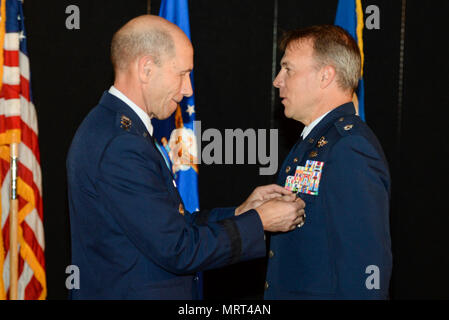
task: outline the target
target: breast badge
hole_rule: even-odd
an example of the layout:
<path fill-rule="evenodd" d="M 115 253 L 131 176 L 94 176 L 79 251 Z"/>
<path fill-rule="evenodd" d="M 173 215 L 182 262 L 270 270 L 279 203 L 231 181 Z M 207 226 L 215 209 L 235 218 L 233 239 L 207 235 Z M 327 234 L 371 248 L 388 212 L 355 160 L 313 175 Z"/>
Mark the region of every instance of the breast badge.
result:
<path fill-rule="evenodd" d="M 328 142 L 324 136 L 322 137 L 321 137 L 319 141 L 317 143 L 317 147 L 320 148 L 327 144 Z"/>

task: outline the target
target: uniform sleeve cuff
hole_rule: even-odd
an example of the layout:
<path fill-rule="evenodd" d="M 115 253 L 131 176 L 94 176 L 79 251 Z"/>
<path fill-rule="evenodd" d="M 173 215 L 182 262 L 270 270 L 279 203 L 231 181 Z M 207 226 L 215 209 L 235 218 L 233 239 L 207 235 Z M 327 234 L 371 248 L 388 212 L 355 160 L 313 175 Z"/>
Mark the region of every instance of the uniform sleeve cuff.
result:
<path fill-rule="evenodd" d="M 238 216 L 235 216 L 232 220 L 235 222 L 240 235 L 241 246 L 241 250 L 240 261 L 263 257 L 266 255 L 266 245 L 263 227 L 260 217 L 256 210 L 252 209 Z"/>
<path fill-rule="evenodd" d="M 231 218 L 235 216 L 235 211 L 236 207 L 225 207 L 221 208 L 215 208 L 209 212 L 208 222 L 217 222 L 222 220 Z"/>

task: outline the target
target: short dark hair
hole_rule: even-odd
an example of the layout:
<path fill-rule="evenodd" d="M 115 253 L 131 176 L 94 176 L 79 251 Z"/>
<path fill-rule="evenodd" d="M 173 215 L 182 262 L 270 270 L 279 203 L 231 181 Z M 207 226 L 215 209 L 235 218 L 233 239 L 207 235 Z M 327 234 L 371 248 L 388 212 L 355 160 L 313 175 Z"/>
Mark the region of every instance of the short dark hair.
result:
<path fill-rule="evenodd" d="M 345 30 L 339 26 L 331 25 L 318 25 L 289 31 L 284 33 L 280 41 L 280 49 L 284 51 L 291 45 L 295 43 L 301 44 L 305 40 L 312 41 L 315 60 L 320 68 L 326 65 L 330 65 L 335 68 L 337 77 L 337 82 L 342 89 L 354 91 L 357 87 L 361 74 L 361 59 L 360 50 L 354 38 Z"/>

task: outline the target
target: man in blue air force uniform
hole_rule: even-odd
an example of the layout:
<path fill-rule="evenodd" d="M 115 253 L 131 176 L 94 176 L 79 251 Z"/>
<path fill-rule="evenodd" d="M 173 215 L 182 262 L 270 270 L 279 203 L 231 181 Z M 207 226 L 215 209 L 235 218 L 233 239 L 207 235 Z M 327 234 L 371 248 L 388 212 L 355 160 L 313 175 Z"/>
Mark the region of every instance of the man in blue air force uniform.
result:
<path fill-rule="evenodd" d="M 151 118 L 165 119 L 172 114 L 183 97 L 193 94 L 189 74 L 193 67 L 193 49 L 187 37 L 178 27 L 159 17 L 147 15 L 132 19 L 114 35 L 111 46 L 111 56 L 115 72 L 114 86 L 104 93 L 98 105 L 89 114 L 79 128 L 72 142 L 67 161 L 72 249 L 72 263 L 80 269 L 80 288 L 70 291 L 73 299 L 191 299 L 197 297 L 195 272 L 264 256 L 266 252 L 264 231 L 287 231 L 297 227 L 303 220 L 304 202 L 296 200 L 294 195 L 277 185 L 258 187 L 243 204 L 236 208 L 224 208 L 192 214 L 186 211 L 175 184 L 173 176 L 153 136 Z"/>
<path fill-rule="evenodd" d="M 366 124 L 356 115 L 352 97 L 360 76 L 360 54 L 357 44 L 347 32 L 337 26 L 316 26 L 286 33 L 281 44 L 284 55 L 281 61 L 281 69 L 274 82 L 274 86 L 279 88 L 285 115 L 305 125 L 301 137 L 285 160 L 278 176 L 278 184 L 297 193 L 306 203 L 306 216 L 303 226 L 287 233 L 272 233 L 271 238 L 265 292 L 265 299 L 387 299 L 392 265 L 389 226 L 389 200 L 390 180 L 387 162 L 378 140 Z"/>

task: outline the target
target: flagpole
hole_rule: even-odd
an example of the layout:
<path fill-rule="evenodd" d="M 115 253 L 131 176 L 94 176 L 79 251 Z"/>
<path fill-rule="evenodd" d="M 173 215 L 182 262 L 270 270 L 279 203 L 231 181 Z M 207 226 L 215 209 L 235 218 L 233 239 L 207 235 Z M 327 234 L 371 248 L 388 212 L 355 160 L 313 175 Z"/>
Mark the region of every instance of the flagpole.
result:
<path fill-rule="evenodd" d="M 151 14 L 151 0 L 147 0 L 147 14 Z"/>
<path fill-rule="evenodd" d="M 10 224 L 10 247 L 9 251 L 10 255 L 10 300 L 17 300 L 18 294 L 18 209 L 17 186 L 17 170 L 18 148 L 18 143 L 13 143 L 10 145 L 11 165 L 11 193 L 10 216 L 9 220 Z"/>

